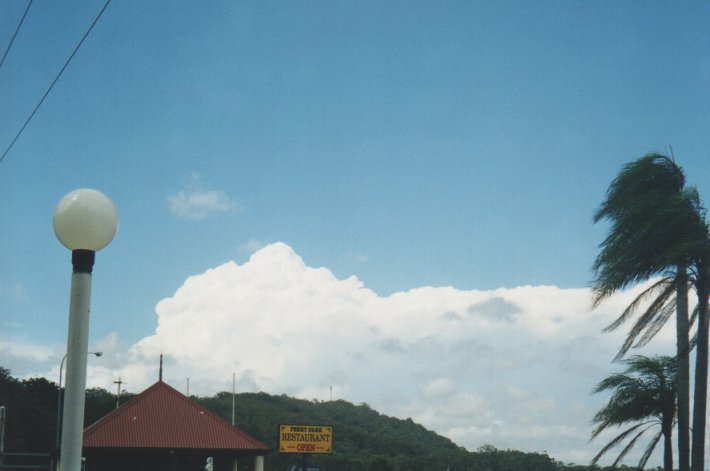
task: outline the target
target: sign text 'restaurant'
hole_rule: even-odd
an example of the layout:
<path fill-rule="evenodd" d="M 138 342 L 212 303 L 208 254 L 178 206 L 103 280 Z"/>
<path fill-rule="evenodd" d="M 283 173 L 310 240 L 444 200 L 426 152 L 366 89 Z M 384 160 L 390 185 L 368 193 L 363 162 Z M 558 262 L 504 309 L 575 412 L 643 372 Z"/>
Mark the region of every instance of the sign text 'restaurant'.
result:
<path fill-rule="evenodd" d="M 332 426 L 284 425 L 280 425 L 279 430 L 279 451 L 286 453 L 332 453 Z"/>

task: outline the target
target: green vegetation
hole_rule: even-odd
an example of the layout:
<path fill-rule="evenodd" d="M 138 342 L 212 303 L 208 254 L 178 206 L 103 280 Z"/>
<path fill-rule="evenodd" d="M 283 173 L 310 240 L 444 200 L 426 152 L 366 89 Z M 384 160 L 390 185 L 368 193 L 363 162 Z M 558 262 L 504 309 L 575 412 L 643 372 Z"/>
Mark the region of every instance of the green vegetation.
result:
<path fill-rule="evenodd" d="M 612 464 L 617 465 L 647 431 L 654 429 L 658 429 L 650 441 L 638 464 L 638 468 L 644 468 L 651 454 L 662 437 L 664 445 L 664 471 L 673 471 L 672 432 L 676 415 L 676 393 L 677 363 L 675 358 L 636 356 L 623 362 L 629 367 L 622 373 L 612 374 L 600 382 L 595 389 L 595 393 L 609 390 L 614 391 L 607 404 L 595 415 L 593 422 L 596 426 L 592 433 L 593 438 L 612 426 L 632 425 L 614 438 L 594 457 L 592 464 L 596 463 L 605 453 L 627 440 L 627 444 Z"/>
<path fill-rule="evenodd" d="M 454 470 L 537 470 L 542 471 L 558 469 L 556 463 L 546 454 L 520 452 L 511 450 L 501 451 L 489 445 L 474 453 L 469 452 L 448 439 L 427 430 L 410 419 L 403 420 L 381 415 L 366 404 L 354 405 L 343 400 L 325 402 L 301 400 L 283 396 L 272 396 L 262 393 L 245 393 L 236 395 L 235 408 L 235 425 L 244 431 L 260 439 L 273 449 L 277 449 L 278 427 L 281 424 L 328 425 L 333 427 L 334 452 L 329 455 L 311 455 L 309 463 L 322 465 L 328 470 L 348 471 L 375 470 Z M 196 398 L 202 405 L 231 421 L 232 394 L 223 392 L 211 398 Z M 268 458 L 269 469 L 276 470 L 286 469 L 287 464 L 300 463 L 300 455 L 274 453 Z"/>
<path fill-rule="evenodd" d="M 595 305 L 614 293 L 631 285 L 658 276 L 662 277 L 635 300 L 606 330 L 613 330 L 628 320 L 645 301 L 647 306 L 631 328 L 616 358 L 620 358 L 632 347 L 646 344 L 675 312 L 676 320 L 678 375 L 677 395 L 678 399 L 679 471 L 700 471 L 704 469 L 704 459 L 708 364 L 708 295 L 710 291 L 710 238 L 704 210 L 696 189 L 685 187 L 685 174 L 671 157 L 660 154 L 649 154 L 624 166 L 609 188 L 605 199 L 595 215 L 595 221 L 608 220 L 611 224 L 609 234 L 601 245 L 601 251 L 594 264 Z M 692 433 L 692 455 L 690 454 L 689 387 L 689 337 L 688 292 L 690 286 L 694 289 L 698 299 L 697 318 L 695 386 Z"/>
<path fill-rule="evenodd" d="M 408 419 L 403 420 L 381 415 L 366 404 L 354 405 L 343 400 L 325 402 L 301 400 L 283 396 L 273 396 L 263 393 L 242 393 L 235 396 L 235 425 L 276 450 L 278 424 L 299 424 L 332 425 L 334 434 L 334 452 L 330 455 L 311 455 L 309 463 L 323 465 L 327 471 L 443 471 L 448 469 L 454 471 L 608 471 L 613 468 L 560 463 L 544 453 L 530 453 L 514 450 L 500 450 L 486 443 L 472 453 Z M 55 448 L 56 428 L 57 385 L 42 378 L 19 380 L 11 376 L 10 371 L 0 366 L 0 405 L 7 406 L 6 441 L 6 452 L 25 452 L 50 453 Z M 116 396 L 100 388 L 87 390 L 85 422 L 89 425 L 115 408 Z M 231 422 L 232 393 L 223 392 L 211 397 L 191 397 L 196 401 Z M 300 463 L 300 455 L 287 455 L 274 452 L 267 459 L 267 471 L 283 471 L 287 464 Z M 122 402 L 130 399 L 131 394 L 121 394 Z M 622 466 L 614 469 L 624 471 L 633 469 Z"/>
<path fill-rule="evenodd" d="M 0 404 L 6 408 L 5 452 L 48 453 L 54 451 L 57 429 L 58 385 L 43 378 L 34 378 L 19 380 L 13 377 L 8 369 L 0 367 Z M 86 391 L 85 418 L 84 423 L 88 426 L 115 408 L 116 404 L 116 396 L 100 388 L 93 388 Z M 123 394 L 122 401 L 127 400 L 134 395 Z"/>

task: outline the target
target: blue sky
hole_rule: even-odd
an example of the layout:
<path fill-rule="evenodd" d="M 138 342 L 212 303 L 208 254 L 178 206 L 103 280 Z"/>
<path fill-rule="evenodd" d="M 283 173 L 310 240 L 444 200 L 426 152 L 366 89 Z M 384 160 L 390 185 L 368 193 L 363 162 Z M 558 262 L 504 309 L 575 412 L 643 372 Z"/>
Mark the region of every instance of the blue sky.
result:
<path fill-rule="evenodd" d="M 156 304 L 174 295 L 185 281 L 232 260 L 243 266 L 254 252 L 269 244 L 283 242 L 310 267 L 324 267 L 341 281 L 353 276 L 382 299 L 424 287 L 449 287 L 463 291 L 547 285 L 571 290 L 590 286 L 591 266 L 606 228 L 592 225 L 591 216 L 621 165 L 646 153 L 671 149 L 703 196 L 710 194 L 710 51 L 707 3 L 627 2 L 231 2 L 113 2 L 0 167 L 0 343 L 48 352 L 31 356 L 7 353 L 16 374 L 48 372 L 65 343 L 71 256 L 52 235 L 51 214 L 60 197 L 76 187 L 95 187 L 113 198 L 122 220 L 115 241 L 97 256 L 92 304 L 91 339 L 117 338 L 120 352 L 156 333 Z M 104 3 L 35 1 L 0 71 L 0 147 L 4 151 Z M 25 8 L 25 1 L 9 0 L 0 5 L 0 45 L 4 51 Z"/>

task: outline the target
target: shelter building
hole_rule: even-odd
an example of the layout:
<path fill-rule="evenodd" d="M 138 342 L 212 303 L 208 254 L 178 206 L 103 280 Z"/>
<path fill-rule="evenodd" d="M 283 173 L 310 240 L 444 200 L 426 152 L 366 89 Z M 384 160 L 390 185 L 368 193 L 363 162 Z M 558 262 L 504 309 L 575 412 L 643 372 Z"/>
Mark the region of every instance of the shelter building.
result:
<path fill-rule="evenodd" d="M 86 459 L 86 471 L 117 471 L 122 470 L 149 471 L 188 471 L 210 469 L 206 465 L 211 462 L 213 471 L 264 471 L 264 457 L 271 451 L 265 444 L 238 429 L 220 417 L 201 406 L 160 380 L 158 382 L 85 429 L 83 441 L 83 454 Z"/>

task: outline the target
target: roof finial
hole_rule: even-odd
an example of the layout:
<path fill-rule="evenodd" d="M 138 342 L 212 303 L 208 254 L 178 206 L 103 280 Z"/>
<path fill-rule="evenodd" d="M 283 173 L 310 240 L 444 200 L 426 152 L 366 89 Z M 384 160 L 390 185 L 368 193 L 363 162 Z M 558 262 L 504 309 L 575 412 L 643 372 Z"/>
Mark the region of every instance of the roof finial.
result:
<path fill-rule="evenodd" d="M 163 370 L 163 355 L 161 352 L 160 357 L 159 376 L 159 382 L 162 382 Z"/>

